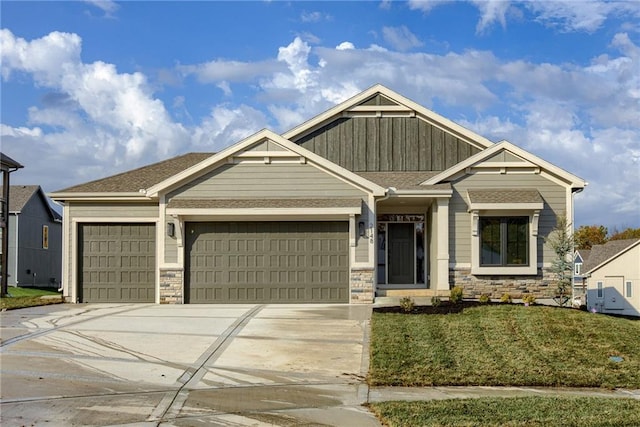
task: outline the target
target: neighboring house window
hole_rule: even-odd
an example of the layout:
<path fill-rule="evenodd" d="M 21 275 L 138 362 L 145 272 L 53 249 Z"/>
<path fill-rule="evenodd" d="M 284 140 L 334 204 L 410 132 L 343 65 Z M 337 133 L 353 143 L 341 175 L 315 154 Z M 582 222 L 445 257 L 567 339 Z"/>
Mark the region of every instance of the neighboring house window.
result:
<path fill-rule="evenodd" d="M 581 269 L 582 263 L 576 263 L 575 266 L 575 275 L 578 276 L 581 274 Z"/>
<path fill-rule="evenodd" d="M 43 225 L 42 232 L 42 248 L 44 249 L 48 249 L 49 243 L 49 229 L 47 225 Z"/>
<path fill-rule="evenodd" d="M 481 217 L 480 222 L 480 266 L 484 267 L 491 266 L 525 266 L 529 264 L 528 256 L 529 238 L 529 217 Z"/>
<path fill-rule="evenodd" d="M 626 284 L 626 297 L 628 298 L 632 297 L 632 283 L 631 281 L 627 281 Z"/>
<path fill-rule="evenodd" d="M 597 298 L 603 298 L 603 282 L 599 281 L 598 283 L 597 281 Z"/>

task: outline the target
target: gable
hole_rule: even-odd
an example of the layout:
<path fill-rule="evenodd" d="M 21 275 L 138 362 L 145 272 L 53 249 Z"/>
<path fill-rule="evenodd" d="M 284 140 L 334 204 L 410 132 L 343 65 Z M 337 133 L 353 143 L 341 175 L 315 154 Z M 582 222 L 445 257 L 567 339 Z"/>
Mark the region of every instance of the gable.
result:
<path fill-rule="evenodd" d="M 443 171 L 491 146 L 492 142 L 400 95 L 379 84 L 369 89 L 285 133 L 283 137 L 351 171 L 358 172 L 421 172 Z"/>

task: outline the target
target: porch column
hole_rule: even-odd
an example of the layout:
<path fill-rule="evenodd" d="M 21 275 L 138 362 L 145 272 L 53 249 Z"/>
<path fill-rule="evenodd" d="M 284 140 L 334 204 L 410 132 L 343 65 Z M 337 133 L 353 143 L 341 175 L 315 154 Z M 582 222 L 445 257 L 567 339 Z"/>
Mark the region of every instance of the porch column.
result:
<path fill-rule="evenodd" d="M 449 198 L 437 198 L 436 211 L 437 227 L 436 234 L 437 238 L 436 251 L 437 255 L 435 285 L 436 290 L 449 291 L 449 205 Z"/>

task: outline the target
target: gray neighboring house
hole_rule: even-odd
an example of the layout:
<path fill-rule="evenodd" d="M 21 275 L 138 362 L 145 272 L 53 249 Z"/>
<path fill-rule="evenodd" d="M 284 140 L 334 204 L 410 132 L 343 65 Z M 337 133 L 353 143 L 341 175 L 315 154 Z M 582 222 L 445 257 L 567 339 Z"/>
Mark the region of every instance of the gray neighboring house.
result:
<path fill-rule="evenodd" d="M 65 299 L 75 302 L 236 303 L 314 302 L 371 303 L 378 296 L 423 296 L 448 295 L 452 285 L 461 285 L 467 297 L 532 294 L 541 299 L 555 296 L 550 269 L 554 254 L 544 241 L 561 214 L 573 221 L 573 195 L 587 186 L 584 180 L 506 141 L 495 143 L 378 84 L 281 135 L 265 129 L 217 153 L 191 153 L 102 179 L 64 189 L 49 195 L 63 205 L 63 279 Z"/>
<path fill-rule="evenodd" d="M 10 185 L 9 215 L 8 283 L 9 286 L 18 286 L 59 287 L 62 276 L 62 216 L 52 209 L 46 196 L 40 186 L 36 185 Z"/>

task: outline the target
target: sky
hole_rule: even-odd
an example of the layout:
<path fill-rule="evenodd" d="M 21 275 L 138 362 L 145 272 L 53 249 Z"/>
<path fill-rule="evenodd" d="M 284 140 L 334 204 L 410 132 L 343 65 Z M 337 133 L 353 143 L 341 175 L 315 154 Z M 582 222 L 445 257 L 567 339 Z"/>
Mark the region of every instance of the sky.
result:
<path fill-rule="evenodd" d="M 357 1 L 124 2 L 102 1 L 4 1 L 0 1 L 1 108 L 1 151 L 26 166 L 11 175 L 11 184 L 39 184 L 48 193 L 190 152 L 216 152 L 264 128 L 284 132 L 373 85 L 379 83 L 495 142 L 506 140 L 588 181 L 588 187 L 575 197 L 575 226 L 596 224 L 619 230 L 640 227 L 640 2 L 581 1 Z"/>

